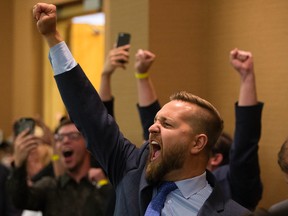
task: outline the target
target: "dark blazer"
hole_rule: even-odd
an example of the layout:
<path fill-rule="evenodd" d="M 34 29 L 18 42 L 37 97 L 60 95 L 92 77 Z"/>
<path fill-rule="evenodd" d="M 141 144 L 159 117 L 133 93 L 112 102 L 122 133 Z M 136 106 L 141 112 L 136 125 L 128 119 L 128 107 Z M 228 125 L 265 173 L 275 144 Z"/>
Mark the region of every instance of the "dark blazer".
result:
<path fill-rule="evenodd" d="M 214 171 L 213 172 L 221 188 L 224 193 L 225 197 L 231 198 L 243 206 L 251 210 L 255 209 L 262 196 L 263 188 L 260 176 L 260 168 L 258 154 L 258 145 L 261 135 L 261 118 L 263 106 L 263 103 L 258 103 L 257 105 L 251 106 L 240 107 L 235 103 L 236 125 L 233 143 L 230 152 L 230 161 L 228 165 L 221 166 Z"/>
<path fill-rule="evenodd" d="M 121 215 L 131 216 L 144 215 L 146 209 L 152 197 L 153 185 L 149 185 L 145 178 L 145 166 L 149 152 L 149 147 L 147 142 L 138 148 L 124 137 L 115 121 L 108 113 L 96 91 L 85 75 L 80 66 L 78 65 L 70 71 L 56 76 L 55 77 L 61 96 L 70 116 L 87 140 L 87 148 L 95 157 L 106 172 L 111 182 L 114 186 L 116 190 L 116 200 L 115 215 L 123 216 Z M 229 216 L 227 215 L 239 216 L 249 212 L 248 210 L 231 200 L 223 198 L 220 190 L 214 183 L 212 176 L 208 171 L 207 179 L 213 188 L 213 192 L 203 205 L 198 215 L 214 216 L 218 215 Z"/>

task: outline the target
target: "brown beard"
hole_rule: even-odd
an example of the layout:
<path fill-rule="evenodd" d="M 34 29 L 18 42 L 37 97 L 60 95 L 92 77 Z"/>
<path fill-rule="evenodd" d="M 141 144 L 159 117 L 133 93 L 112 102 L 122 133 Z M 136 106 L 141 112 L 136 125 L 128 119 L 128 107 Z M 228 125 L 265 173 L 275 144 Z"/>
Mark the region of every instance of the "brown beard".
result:
<path fill-rule="evenodd" d="M 184 163 L 186 154 L 186 150 L 184 146 L 177 146 L 172 149 L 170 149 L 167 153 L 166 151 L 164 156 L 162 149 L 161 151 L 160 160 L 159 162 L 158 159 L 159 161 L 158 157 L 155 161 L 150 161 L 151 156 L 152 152 L 151 151 L 146 164 L 146 169 L 145 171 L 146 175 L 146 179 L 149 183 L 154 184 L 159 182 L 162 181 L 164 176 L 170 172 L 174 170 L 182 168 Z"/>

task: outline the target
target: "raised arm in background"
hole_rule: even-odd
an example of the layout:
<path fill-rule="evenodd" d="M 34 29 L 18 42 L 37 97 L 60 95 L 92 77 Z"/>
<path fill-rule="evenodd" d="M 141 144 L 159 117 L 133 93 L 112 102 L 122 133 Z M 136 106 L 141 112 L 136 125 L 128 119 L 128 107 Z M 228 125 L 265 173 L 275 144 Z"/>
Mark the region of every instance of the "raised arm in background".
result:
<path fill-rule="evenodd" d="M 155 54 L 147 50 L 139 49 L 135 56 L 135 62 L 134 66 L 136 71 L 135 75 L 137 84 L 138 96 L 138 102 L 137 107 L 140 118 L 143 131 L 143 139 L 148 141 L 149 137 L 149 133 L 148 128 L 153 124 L 155 115 L 161 108 L 159 103 L 157 99 L 157 95 L 152 81 L 149 75 L 151 71 L 149 71 L 156 57 Z"/>
<path fill-rule="evenodd" d="M 152 65 L 156 57 L 155 54 L 147 50 L 145 50 L 139 49 L 136 54 L 135 57 L 135 67 L 136 71 L 135 75 L 137 82 L 138 98 L 138 102 L 139 106 L 148 106 L 155 102 L 157 100 L 157 96 L 152 81 L 149 76 L 150 68 Z"/>
<path fill-rule="evenodd" d="M 118 68 L 126 69 L 126 66 L 129 60 L 129 51 L 130 45 L 126 45 L 119 47 L 115 47 L 109 51 L 108 55 L 106 58 L 101 76 L 101 80 L 100 84 L 99 93 L 100 97 L 103 102 L 112 100 L 113 98 L 112 92 L 111 89 L 111 77 L 115 70 Z"/>
<path fill-rule="evenodd" d="M 239 95 L 238 106 L 252 106 L 257 104 L 258 102 L 257 98 L 256 85 L 255 77 L 253 60 L 252 53 L 250 52 L 243 51 L 236 49 L 235 49 L 230 52 L 230 61 L 234 69 L 239 73 L 240 77 L 240 83 L 241 81 Z"/>
<path fill-rule="evenodd" d="M 119 47 L 115 47 L 109 51 L 108 55 L 106 58 L 101 76 L 100 86 L 99 91 L 99 95 L 107 110 L 109 114 L 113 116 L 115 119 L 114 112 L 114 98 L 112 94 L 111 77 L 114 72 L 117 68 L 121 68 L 126 69 L 126 66 L 129 60 L 129 51 L 130 45 L 126 45 Z"/>
<path fill-rule="evenodd" d="M 240 86 L 239 99 L 235 106 L 236 122 L 234 137 L 234 141 L 230 152 L 229 175 L 231 190 L 231 198 L 242 205 L 249 209 L 255 209 L 259 201 L 261 200 L 263 188 L 260 176 L 260 168 L 258 154 L 258 145 L 261 135 L 261 120 L 263 105 L 263 103 L 257 101 L 256 83 L 252 53 L 250 52 L 235 49 L 230 52 L 230 61 L 234 69 L 237 71 L 240 76 Z"/>
<path fill-rule="evenodd" d="M 156 93 L 151 79 L 149 76 L 149 71 L 155 59 L 155 54 L 147 50 L 139 49 L 135 56 L 135 61 L 134 66 L 136 71 L 135 75 L 137 82 L 138 102 L 137 106 L 143 130 L 143 136 L 144 140 L 148 140 L 149 136 L 149 127 L 153 124 L 156 113 L 160 110 L 160 106 L 158 102 Z M 129 59 L 129 51 L 130 45 L 125 45 L 125 46 L 114 48 L 110 51 L 106 59 L 106 60 L 101 77 L 101 80 L 99 92 L 100 97 L 107 109 L 110 114 L 114 117 L 113 103 L 114 99 L 112 94 L 111 77 L 114 72 L 117 68 L 121 68 L 125 69 Z"/>

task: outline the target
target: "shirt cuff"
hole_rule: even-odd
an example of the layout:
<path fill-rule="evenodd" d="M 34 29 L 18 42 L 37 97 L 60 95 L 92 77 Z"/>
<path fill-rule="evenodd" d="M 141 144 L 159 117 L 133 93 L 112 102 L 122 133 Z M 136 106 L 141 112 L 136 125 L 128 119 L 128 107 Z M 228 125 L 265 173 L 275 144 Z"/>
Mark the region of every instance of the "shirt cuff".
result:
<path fill-rule="evenodd" d="M 77 64 L 77 63 L 73 57 L 69 49 L 64 41 L 61 42 L 51 48 L 49 52 L 49 59 L 53 69 L 55 75 L 61 74 L 74 68 Z"/>

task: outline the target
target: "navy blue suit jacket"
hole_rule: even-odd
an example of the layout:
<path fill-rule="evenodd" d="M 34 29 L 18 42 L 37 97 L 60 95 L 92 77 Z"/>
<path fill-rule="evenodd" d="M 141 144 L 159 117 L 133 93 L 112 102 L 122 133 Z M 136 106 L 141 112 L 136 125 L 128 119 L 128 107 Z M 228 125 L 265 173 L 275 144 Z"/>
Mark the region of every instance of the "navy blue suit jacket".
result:
<path fill-rule="evenodd" d="M 107 174 L 116 191 L 116 200 L 115 215 L 124 216 L 131 216 L 144 215 L 146 209 L 152 197 L 153 185 L 149 185 L 145 178 L 145 166 L 149 152 L 149 147 L 147 142 L 138 148 L 123 136 L 116 122 L 108 113 L 96 91 L 84 73 L 79 65 L 78 65 L 70 71 L 56 76 L 55 77 L 61 96 L 70 116 L 87 140 L 87 148 L 99 162 Z M 215 216 L 218 215 L 226 216 L 230 215 L 237 216 L 243 215 L 249 212 L 249 211 L 230 199 L 226 199 L 222 196 L 222 192 L 214 183 L 213 177 L 208 171 L 207 179 L 213 188 L 213 191 L 200 210 L 199 215 Z"/>

